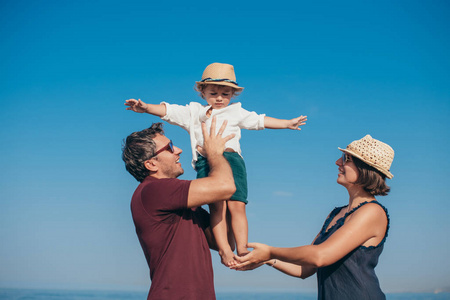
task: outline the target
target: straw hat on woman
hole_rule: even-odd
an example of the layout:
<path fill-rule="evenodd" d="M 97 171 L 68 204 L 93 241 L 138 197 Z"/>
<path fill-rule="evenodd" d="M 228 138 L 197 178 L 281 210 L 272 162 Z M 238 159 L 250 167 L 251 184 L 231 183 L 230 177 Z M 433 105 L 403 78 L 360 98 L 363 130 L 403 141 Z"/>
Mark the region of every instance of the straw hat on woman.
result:
<path fill-rule="evenodd" d="M 390 146 L 367 135 L 365 137 L 350 144 L 344 149 L 339 148 L 342 152 L 342 156 L 336 162 L 339 171 L 337 182 L 347 189 L 349 197 L 348 205 L 333 209 L 327 218 L 321 230 L 311 245 L 289 248 L 274 247 L 258 243 L 249 243 L 249 247 L 255 249 L 244 257 L 235 257 L 240 263 L 233 269 L 242 270 L 250 270 L 265 264 L 289 275 L 302 278 L 306 278 L 317 273 L 318 285 L 318 299 L 385 299 L 374 270 L 388 234 L 389 224 L 389 218 L 386 208 L 376 201 L 375 196 L 386 196 L 391 189 L 385 183 L 386 178 L 393 178 L 390 168 L 394 157 L 394 151 Z"/>

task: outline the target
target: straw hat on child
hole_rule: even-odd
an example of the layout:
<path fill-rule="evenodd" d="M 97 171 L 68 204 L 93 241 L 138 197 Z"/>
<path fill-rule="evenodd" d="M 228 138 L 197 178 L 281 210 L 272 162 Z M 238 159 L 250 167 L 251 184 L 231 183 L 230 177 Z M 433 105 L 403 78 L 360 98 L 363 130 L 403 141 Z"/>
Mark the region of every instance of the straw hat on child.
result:
<path fill-rule="evenodd" d="M 359 140 L 354 141 L 348 145 L 345 149 L 338 148 L 338 149 L 355 157 L 359 159 L 369 165 L 373 167 L 388 177 L 386 178 L 392 179 L 394 175 L 390 172 L 390 168 L 393 161 L 394 155 L 394 150 L 387 144 L 373 138 L 369 135 L 366 135 L 365 137 Z"/>
<path fill-rule="evenodd" d="M 240 91 L 244 89 L 244 87 L 240 87 L 236 81 L 236 78 L 233 66 L 229 64 L 217 63 L 212 63 L 206 67 L 203 73 L 201 81 L 196 81 L 197 87 L 201 85 L 208 84 L 213 84 L 218 85 L 229 86 L 234 88 Z"/>

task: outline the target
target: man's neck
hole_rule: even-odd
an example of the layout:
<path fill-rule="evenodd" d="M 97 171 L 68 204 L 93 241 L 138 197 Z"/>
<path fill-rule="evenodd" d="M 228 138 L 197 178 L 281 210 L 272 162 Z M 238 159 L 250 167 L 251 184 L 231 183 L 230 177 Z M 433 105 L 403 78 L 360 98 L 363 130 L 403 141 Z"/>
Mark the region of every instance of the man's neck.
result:
<path fill-rule="evenodd" d="M 157 179 L 173 178 L 176 178 L 174 177 L 170 177 L 163 173 L 159 172 L 155 172 L 148 175 L 148 177 L 151 177 Z"/>

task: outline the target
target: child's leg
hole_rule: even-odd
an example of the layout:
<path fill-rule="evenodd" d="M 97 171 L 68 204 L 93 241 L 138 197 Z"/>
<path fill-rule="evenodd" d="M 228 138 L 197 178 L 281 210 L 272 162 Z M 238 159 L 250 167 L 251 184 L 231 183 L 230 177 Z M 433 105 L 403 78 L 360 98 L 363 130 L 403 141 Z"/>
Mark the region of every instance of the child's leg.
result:
<path fill-rule="evenodd" d="M 228 209 L 231 215 L 231 225 L 234 235 L 236 242 L 236 246 L 238 255 L 244 255 L 249 252 L 247 248 L 248 238 L 248 225 L 245 208 L 245 203 L 240 201 L 234 201 L 230 200 L 227 201 Z"/>
<path fill-rule="evenodd" d="M 226 211 L 226 216 L 227 216 L 226 220 L 227 224 L 228 242 L 229 245 L 232 251 L 234 252 L 236 244 L 236 243 L 233 232 L 231 226 L 231 215 L 228 209 Z"/>
<path fill-rule="evenodd" d="M 226 219 L 227 209 L 226 205 L 226 201 L 221 201 L 209 205 L 210 211 L 211 226 L 217 245 L 219 249 L 219 254 L 221 257 L 221 262 L 226 266 L 231 266 L 235 264 L 234 255 L 229 243 L 228 228 Z"/>

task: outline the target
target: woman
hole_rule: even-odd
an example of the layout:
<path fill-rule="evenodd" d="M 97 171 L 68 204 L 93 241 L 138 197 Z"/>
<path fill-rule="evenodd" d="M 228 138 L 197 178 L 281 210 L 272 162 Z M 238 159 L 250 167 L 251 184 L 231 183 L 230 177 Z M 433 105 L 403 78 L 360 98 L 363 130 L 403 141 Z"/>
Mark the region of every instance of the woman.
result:
<path fill-rule="evenodd" d="M 348 145 L 346 149 L 338 148 L 344 153 L 336 162 L 339 172 L 337 182 L 347 189 L 349 196 L 349 202 L 346 206 L 335 208 L 327 218 L 320 232 L 311 245 L 291 248 L 279 248 L 257 243 L 250 243 L 248 247 L 255 249 L 245 256 L 234 258 L 240 263 L 233 269 L 242 270 L 249 270 L 267 264 L 286 274 L 304 279 L 317 272 L 318 284 L 318 299 L 385 299 L 374 270 L 376 266 L 388 233 L 389 225 L 389 217 L 386 209 L 376 201 L 375 196 L 382 196 L 387 195 L 390 189 L 385 182 L 386 177 L 390 179 L 394 177 L 389 170 L 393 160 L 394 152 L 390 146 L 367 135 L 365 137 Z"/>

